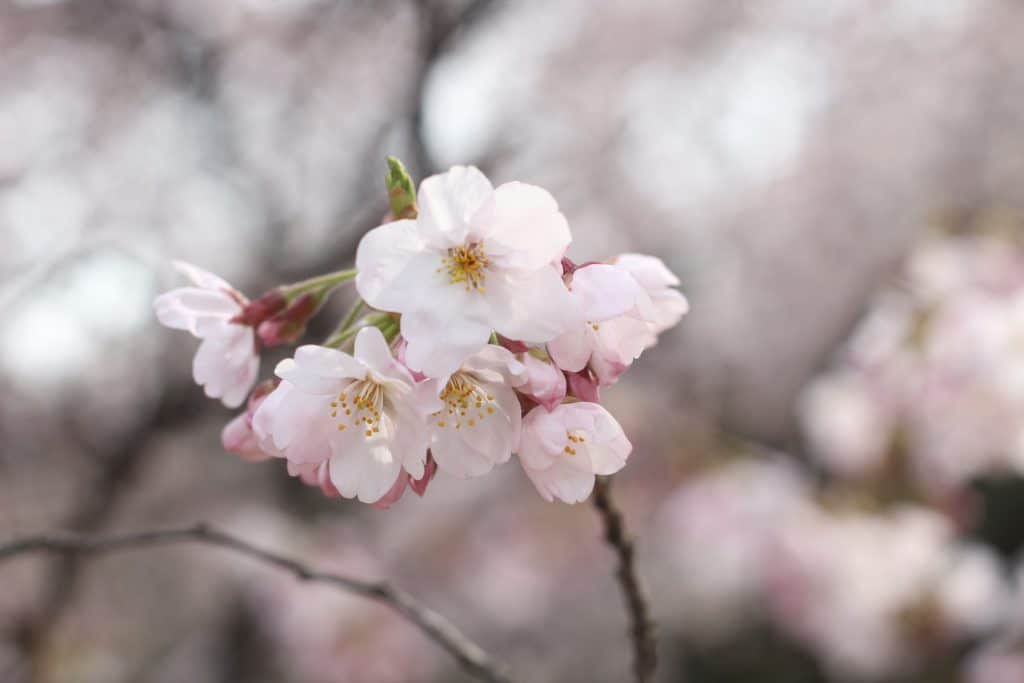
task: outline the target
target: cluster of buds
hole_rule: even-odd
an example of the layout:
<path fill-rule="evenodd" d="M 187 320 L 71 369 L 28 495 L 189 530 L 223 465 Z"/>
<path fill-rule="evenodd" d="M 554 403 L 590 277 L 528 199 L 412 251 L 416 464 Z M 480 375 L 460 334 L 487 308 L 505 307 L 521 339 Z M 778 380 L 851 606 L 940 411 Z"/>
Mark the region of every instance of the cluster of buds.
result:
<path fill-rule="evenodd" d="M 572 263 L 564 256 L 572 236 L 554 198 L 540 187 L 514 182 L 495 188 L 477 168 L 458 166 L 422 181 L 418 194 L 401 164 L 391 159 L 387 182 L 394 218 L 362 236 L 355 267 L 279 288 L 251 303 L 224 281 L 193 266 L 178 264 L 194 285 L 161 295 L 154 304 L 160 322 L 203 339 L 194 361 L 194 377 L 208 395 L 236 408 L 249 396 L 247 409 L 224 429 L 224 447 L 250 460 L 284 458 L 291 474 L 333 496 L 344 496 L 386 508 L 410 488 L 422 495 L 436 471 L 464 479 L 484 475 L 516 453 L 524 470 L 544 499 L 577 502 L 589 497 L 596 475 L 612 475 L 624 466 L 632 448 L 616 419 L 600 404 L 600 388 L 613 384 L 640 354 L 686 313 L 688 306 L 673 275 L 658 258 L 627 253 L 607 262 Z M 257 380 L 260 346 L 295 342 L 335 287 L 354 280 L 360 298 L 323 345 L 303 345 L 275 368 L 276 378 L 250 391 Z"/>

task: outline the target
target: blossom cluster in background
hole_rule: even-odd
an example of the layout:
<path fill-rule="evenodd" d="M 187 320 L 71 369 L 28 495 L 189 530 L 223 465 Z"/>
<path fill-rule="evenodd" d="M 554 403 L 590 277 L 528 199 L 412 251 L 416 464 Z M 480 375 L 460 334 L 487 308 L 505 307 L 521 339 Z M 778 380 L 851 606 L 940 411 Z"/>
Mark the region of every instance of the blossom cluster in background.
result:
<path fill-rule="evenodd" d="M 738 452 L 720 452 L 693 466 L 685 481 L 672 490 L 656 516 L 651 544 L 660 550 L 656 584 L 684 640 L 706 647 L 733 642 L 758 628 L 779 635 L 805 652 L 828 680 L 929 680 L 952 667 L 967 683 L 1012 683 L 1024 679 L 1024 591 L 1020 577 L 1024 563 L 983 542 L 987 502 L 975 485 L 983 480 L 1024 474 L 1024 247 L 1013 235 L 981 230 L 970 233 L 930 235 L 909 257 L 893 284 L 881 291 L 831 366 L 808 384 L 796 409 L 807 452 L 803 457 L 746 446 Z"/>
<path fill-rule="evenodd" d="M 573 263 L 564 256 L 572 240 L 568 224 L 552 196 L 540 187 L 514 182 L 495 187 L 477 168 L 458 166 L 423 181 L 417 194 L 402 167 L 392 160 L 388 181 L 393 219 L 368 232 L 359 243 L 355 268 L 280 287 L 252 302 L 218 277 L 186 264 L 178 264 L 193 285 L 160 295 L 154 304 L 158 318 L 169 327 L 186 330 L 201 339 L 192 374 L 208 395 L 236 408 L 248 397 L 247 409 L 223 430 L 224 447 L 250 460 L 285 458 L 290 473 L 332 495 L 388 507 L 409 488 L 421 495 L 437 471 L 462 479 L 484 475 L 516 454 L 525 472 L 544 499 L 574 503 L 589 497 L 596 475 L 611 475 L 622 468 L 633 448 L 617 421 L 600 403 L 600 389 L 613 384 L 662 332 L 676 324 L 689 308 L 675 277 L 657 257 L 626 253 L 606 262 Z M 256 386 L 261 347 L 297 342 L 310 319 L 336 287 L 354 279 L 360 299 L 323 345 L 303 345 L 274 369 L 277 378 Z"/>
<path fill-rule="evenodd" d="M 984 233 L 934 238 L 911 256 L 898 286 L 882 292 L 834 366 L 809 385 L 801 403 L 801 418 L 811 455 L 832 475 L 848 480 L 900 479 L 915 493 L 930 499 L 947 498 L 979 475 L 1024 472 L 1024 350 L 1024 251 L 1008 237 Z"/>

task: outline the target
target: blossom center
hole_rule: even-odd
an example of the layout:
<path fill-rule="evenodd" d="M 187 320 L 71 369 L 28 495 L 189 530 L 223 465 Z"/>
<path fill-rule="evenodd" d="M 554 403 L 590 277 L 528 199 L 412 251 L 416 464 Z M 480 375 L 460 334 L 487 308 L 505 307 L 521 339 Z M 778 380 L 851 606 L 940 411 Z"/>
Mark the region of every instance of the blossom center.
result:
<path fill-rule="evenodd" d="M 330 402 L 330 416 L 338 421 L 337 429 L 342 432 L 349 426 L 364 430 L 365 437 L 370 437 L 380 432 L 381 418 L 384 407 L 384 392 L 380 384 L 369 379 L 352 382 L 335 399 Z"/>
<path fill-rule="evenodd" d="M 466 290 L 475 290 L 483 292 L 486 278 L 486 271 L 490 262 L 484 250 L 484 245 L 482 241 L 448 249 L 446 255 L 441 258 L 442 267 L 436 272 L 446 272 L 451 284 L 463 283 Z"/>
<path fill-rule="evenodd" d="M 472 428 L 495 412 L 494 396 L 485 390 L 468 373 L 456 372 L 451 376 L 440 396 L 445 407 L 433 414 L 438 427 L 444 428 L 450 426 L 458 430 L 465 426 Z"/>
<path fill-rule="evenodd" d="M 567 438 L 569 442 L 564 448 L 563 452 L 569 455 L 576 455 L 581 444 L 586 443 L 586 432 L 579 429 L 567 430 Z"/>

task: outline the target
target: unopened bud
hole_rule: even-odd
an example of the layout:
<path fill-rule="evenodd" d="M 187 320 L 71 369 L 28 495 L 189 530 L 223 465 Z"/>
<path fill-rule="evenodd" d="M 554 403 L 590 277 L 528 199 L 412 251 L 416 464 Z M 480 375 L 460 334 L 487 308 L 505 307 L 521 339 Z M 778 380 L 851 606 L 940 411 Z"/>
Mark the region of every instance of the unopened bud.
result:
<path fill-rule="evenodd" d="M 391 213 L 395 220 L 416 218 L 418 214 L 415 186 L 404 165 L 397 158 L 388 156 L 387 160 L 388 172 L 385 178 L 391 209 Z"/>
<path fill-rule="evenodd" d="M 259 298 L 245 305 L 243 309 L 231 322 L 242 325 L 257 326 L 272 316 L 276 315 L 286 307 L 288 303 L 286 298 L 280 289 L 274 288 Z"/>
<path fill-rule="evenodd" d="M 261 342 L 267 347 L 294 343 L 302 336 L 309 321 L 317 312 L 323 301 L 323 297 L 313 293 L 308 292 L 301 295 L 283 310 L 259 325 L 257 332 Z"/>

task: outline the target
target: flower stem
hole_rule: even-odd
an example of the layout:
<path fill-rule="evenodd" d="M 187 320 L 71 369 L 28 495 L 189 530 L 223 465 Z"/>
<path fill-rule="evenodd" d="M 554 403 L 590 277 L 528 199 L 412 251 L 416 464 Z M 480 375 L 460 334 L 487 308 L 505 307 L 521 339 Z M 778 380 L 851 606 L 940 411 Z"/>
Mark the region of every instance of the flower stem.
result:
<path fill-rule="evenodd" d="M 358 273 L 357 269 L 345 269 L 322 275 L 285 286 L 281 288 L 283 294 L 289 302 L 308 292 L 314 292 L 324 296 L 336 287 L 355 278 Z"/>

